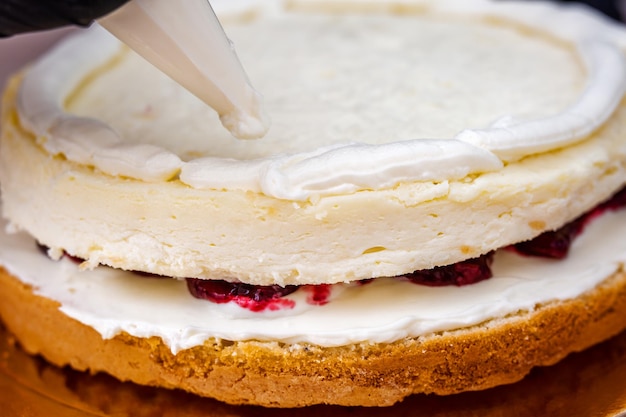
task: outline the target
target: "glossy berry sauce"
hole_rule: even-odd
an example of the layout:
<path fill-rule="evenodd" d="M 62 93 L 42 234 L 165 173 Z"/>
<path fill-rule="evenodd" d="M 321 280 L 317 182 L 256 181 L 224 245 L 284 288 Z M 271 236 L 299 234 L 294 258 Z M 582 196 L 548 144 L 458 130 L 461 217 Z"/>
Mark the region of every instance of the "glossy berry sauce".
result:
<path fill-rule="evenodd" d="M 556 259 L 562 259 L 566 257 L 574 240 L 583 230 L 587 222 L 586 216 L 583 216 L 565 225 L 558 230 L 545 232 L 533 239 L 528 241 L 518 243 L 507 248 L 523 255 L 549 258 Z"/>
<path fill-rule="evenodd" d="M 328 303 L 330 298 L 332 285 L 328 284 L 322 284 L 318 285 L 308 285 L 303 287 L 308 293 L 306 302 L 311 305 L 315 305 L 319 306 L 324 305 Z"/>
<path fill-rule="evenodd" d="M 531 240 L 513 245 L 507 248 L 523 255 L 534 256 L 556 259 L 562 259 L 566 257 L 575 238 L 583 232 L 585 227 L 593 220 L 605 212 L 611 210 L 616 210 L 626 206 L 626 188 L 621 190 L 610 199 L 557 230 L 545 232 Z"/>
<path fill-rule="evenodd" d="M 397 277 L 409 281 L 417 284 L 429 286 L 444 286 L 453 285 L 460 286 L 469 285 L 492 277 L 491 265 L 493 261 L 494 251 L 476 258 L 467 260 L 450 265 L 437 267 L 426 270 L 419 270 L 412 273 Z"/>
<path fill-rule="evenodd" d="M 221 280 L 207 280 L 191 278 L 187 278 L 186 280 L 189 291 L 194 297 L 211 301 L 219 304 L 224 303 L 233 302 L 242 307 L 257 312 L 268 310 L 271 311 L 288 308 L 292 308 L 296 305 L 293 300 L 281 298 L 297 290 L 297 286 L 290 286 L 282 287 L 277 285 L 265 286 L 253 285 L 241 283 L 234 283 Z"/>
<path fill-rule="evenodd" d="M 283 297 L 299 290 L 308 292 L 306 302 L 311 305 L 316 305 L 320 306 L 328 303 L 331 293 L 331 284 L 297 286 L 293 285 L 282 287 L 277 285 L 263 286 L 240 283 L 233 283 L 221 280 L 207 280 L 187 278 L 187 285 L 190 292 L 194 297 L 211 301 L 215 303 L 222 303 L 233 302 L 242 307 L 256 312 L 268 310 L 273 311 L 292 308 L 296 305 L 294 301 Z"/>

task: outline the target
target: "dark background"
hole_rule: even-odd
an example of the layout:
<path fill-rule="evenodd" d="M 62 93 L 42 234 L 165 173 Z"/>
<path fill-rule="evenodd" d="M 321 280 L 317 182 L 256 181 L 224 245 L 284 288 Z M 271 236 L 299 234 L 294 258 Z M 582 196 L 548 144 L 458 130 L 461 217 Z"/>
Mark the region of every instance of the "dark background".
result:
<path fill-rule="evenodd" d="M 600 10 L 606 14 L 617 20 L 622 20 L 623 16 L 620 12 L 620 7 L 617 5 L 621 2 L 614 0 L 588 0 L 586 1 L 577 1 L 580 3 L 584 3 L 596 8 Z M 571 0 L 565 0 L 561 2 L 571 3 Z"/>

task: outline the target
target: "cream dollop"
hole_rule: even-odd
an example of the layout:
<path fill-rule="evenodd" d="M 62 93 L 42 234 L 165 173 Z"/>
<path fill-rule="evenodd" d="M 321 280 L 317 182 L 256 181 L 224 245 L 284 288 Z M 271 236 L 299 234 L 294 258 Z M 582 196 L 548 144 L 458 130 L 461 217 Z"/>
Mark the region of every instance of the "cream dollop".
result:
<path fill-rule="evenodd" d="M 318 149 L 300 149 L 252 160 L 240 160 L 236 157 L 199 157 L 183 160 L 178 154 L 158 145 L 146 144 L 124 145 L 124 139 L 108 126 L 91 119 L 69 115 L 62 105 L 87 75 L 111 61 L 119 51 L 119 45 L 97 28 L 58 47 L 31 68 L 20 91 L 18 108 L 22 123 L 36 134 L 45 148 L 52 154 L 61 154 L 78 163 L 93 165 L 106 173 L 151 181 L 160 181 L 178 178 L 191 187 L 218 189 L 236 188 L 262 192 L 272 197 L 300 201 L 338 193 L 351 193 L 359 190 L 389 188 L 406 181 L 444 181 L 500 169 L 504 162 L 574 144 L 586 138 L 604 124 L 622 98 L 626 87 L 626 64 L 621 50 L 625 37 L 622 29 L 580 8 L 564 8 L 542 3 L 535 4 L 503 3 L 491 1 L 461 2 L 448 1 L 432 2 L 413 0 L 408 5 L 427 4 L 435 17 L 498 17 L 509 23 L 526 25 L 540 36 L 546 34 L 576 47 L 588 73 L 586 87 L 575 102 L 556 114 L 530 119 L 513 115 L 487 128 L 467 126 L 452 139 L 406 138 L 388 143 L 368 144 L 341 141 Z M 300 13 L 286 10 L 278 12 L 281 3 L 277 2 L 268 15 L 286 20 Z M 382 37 L 376 43 L 385 48 L 398 47 L 394 39 Z M 295 8 L 313 5 L 323 10 L 325 2 L 296 1 Z M 228 16 L 228 8 L 222 4 L 215 8 Z M 363 2 L 355 1 L 346 6 L 357 9 Z M 262 15 L 254 1 L 248 7 Z M 241 5 L 237 4 L 236 11 L 241 14 Z M 277 74 L 288 69 L 279 67 Z M 277 92 L 267 91 L 266 96 Z"/>

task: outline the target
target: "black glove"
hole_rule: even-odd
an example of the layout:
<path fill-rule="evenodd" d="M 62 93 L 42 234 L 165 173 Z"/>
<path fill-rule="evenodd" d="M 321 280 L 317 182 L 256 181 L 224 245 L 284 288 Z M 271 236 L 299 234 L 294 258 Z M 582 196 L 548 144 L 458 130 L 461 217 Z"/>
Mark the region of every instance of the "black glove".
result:
<path fill-rule="evenodd" d="M 50 29 L 70 25 L 87 26 L 94 20 L 108 14 L 127 2 L 129 0 L 0 0 L 0 36 L 8 36 L 20 33 Z"/>

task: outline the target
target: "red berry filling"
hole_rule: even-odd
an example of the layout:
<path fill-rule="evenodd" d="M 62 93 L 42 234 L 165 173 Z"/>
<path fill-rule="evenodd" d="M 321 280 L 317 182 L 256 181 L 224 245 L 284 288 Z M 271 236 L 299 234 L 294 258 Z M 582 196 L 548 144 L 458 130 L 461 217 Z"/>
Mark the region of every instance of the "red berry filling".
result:
<path fill-rule="evenodd" d="M 304 286 L 309 293 L 307 297 L 307 303 L 311 305 L 316 305 L 320 306 L 328 303 L 331 294 L 331 290 L 332 286 L 329 284 L 322 284 L 318 285 L 310 285 Z"/>
<path fill-rule="evenodd" d="M 594 219 L 603 213 L 609 210 L 616 210 L 626 206 L 626 188 L 624 188 L 607 201 L 599 205 L 594 209 L 586 213 L 555 231 L 551 231 L 545 232 L 531 240 L 513 245 L 509 248 L 523 255 L 543 257 L 557 259 L 562 259 L 566 257 L 575 238 L 582 233 L 585 227 Z"/>
<path fill-rule="evenodd" d="M 468 285 L 490 278 L 492 275 L 491 267 L 494 251 L 476 258 L 467 260 L 450 265 L 437 267 L 427 270 L 421 270 L 398 277 L 417 284 L 429 286 L 443 286 L 452 285 L 461 286 Z"/>
<path fill-rule="evenodd" d="M 545 232 L 533 239 L 529 241 L 519 243 L 512 246 L 513 250 L 523 255 L 542 257 L 557 259 L 562 259 L 566 257 L 573 241 L 583 230 L 586 222 L 585 215 L 565 225 L 558 230 Z"/>
<path fill-rule="evenodd" d="M 276 310 L 284 308 L 292 308 L 295 304 L 292 300 L 282 299 L 281 298 L 299 289 L 294 285 L 283 287 L 277 285 L 263 286 L 240 283 L 234 283 L 221 280 L 206 280 L 191 278 L 187 278 L 187 285 L 190 292 L 194 297 L 211 301 L 215 303 L 221 303 L 234 302 L 240 306 L 256 312 L 267 310 Z"/>

